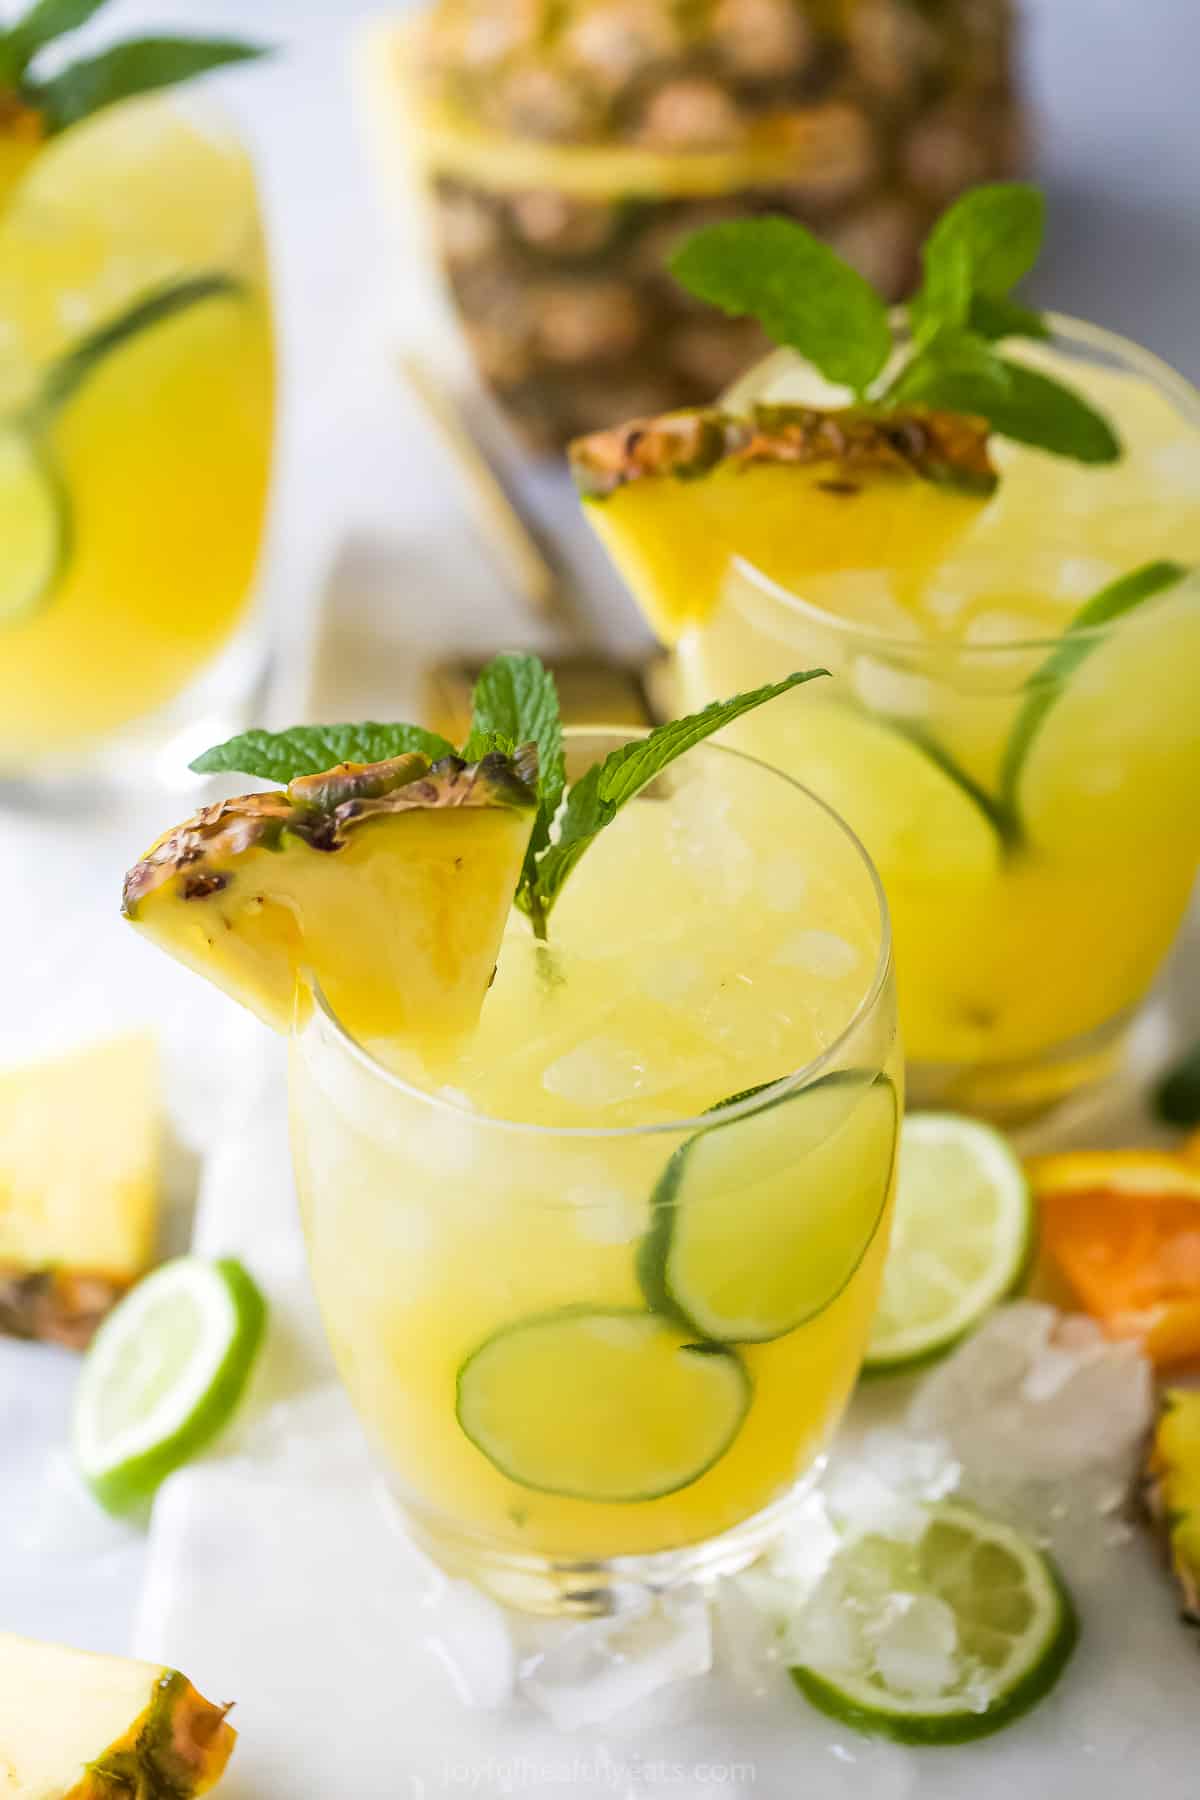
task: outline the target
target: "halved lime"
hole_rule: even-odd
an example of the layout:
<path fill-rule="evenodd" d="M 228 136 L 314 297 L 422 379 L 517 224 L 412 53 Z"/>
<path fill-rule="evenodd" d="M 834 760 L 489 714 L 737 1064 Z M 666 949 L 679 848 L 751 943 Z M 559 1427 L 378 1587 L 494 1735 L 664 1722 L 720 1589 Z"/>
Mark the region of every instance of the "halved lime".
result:
<path fill-rule="evenodd" d="M 238 1403 L 263 1336 L 267 1306 L 247 1271 L 235 1260 L 209 1261 L 188 1255 L 169 1262 L 139 1283 L 101 1325 L 84 1362 L 75 1404 L 73 1443 L 77 1467 L 99 1501 L 112 1512 L 126 1511 L 148 1499 L 166 1476 L 194 1456 L 226 1423 Z"/>
<path fill-rule="evenodd" d="M 61 484 L 48 454 L 34 433 L 15 423 L 0 424 L 0 629 L 34 611 L 51 592 L 66 558 L 70 534 L 70 513 Z"/>
<path fill-rule="evenodd" d="M 955 1114 L 916 1113 L 908 1115 L 901 1126 L 898 1182 L 892 1233 L 881 1296 L 864 1368 L 869 1374 L 905 1370 L 944 1354 L 996 1304 L 1017 1288 L 1029 1264 L 1035 1237 L 1035 1213 L 1030 1188 L 1020 1162 L 1003 1136 L 988 1126 Z"/>
<path fill-rule="evenodd" d="M 668 1495 L 696 1481 L 725 1453 L 741 1426 L 752 1399 L 751 1378 L 733 1351 L 699 1342 L 671 1322 L 634 1309 L 579 1306 L 527 1317 L 490 1335 L 461 1365 L 457 1383 L 457 1418 L 468 1439 L 509 1479 L 534 1490 L 598 1502 L 636 1502 Z"/>
<path fill-rule="evenodd" d="M 839 1621 L 826 1662 L 816 1641 L 807 1660 L 790 1668 L 797 1687 L 822 1712 L 861 1731 L 919 1745 L 957 1744 L 991 1734 L 1027 1712 L 1051 1691 L 1068 1661 L 1079 1632 L 1069 1593 L 1051 1561 L 1019 1532 L 966 1506 L 944 1501 L 928 1507 L 925 1528 L 911 1543 L 872 1534 L 853 1539 L 836 1556 L 823 1581 L 816 1631 L 800 1621 L 800 1635 L 819 1640 L 821 1616 Z"/>
<path fill-rule="evenodd" d="M 1177 590 L 1189 572 L 1183 565 L 1165 561 L 1145 565 L 1099 591 L 1079 610 L 1054 650 L 1027 683 L 1027 695 L 1014 721 L 1002 763 L 1001 803 L 1020 818 L 1026 838 L 1059 852 L 1079 838 L 1125 842 L 1170 829 L 1178 807 L 1178 771 L 1184 746 L 1200 742 L 1200 711 L 1196 707 L 1192 675 L 1200 650 L 1200 588 Z M 1118 632 L 1105 633 L 1097 629 L 1118 619 L 1124 620 Z"/>
<path fill-rule="evenodd" d="M 767 1341 L 789 1332 L 827 1307 L 849 1281 L 879 1226 L 891 1181 L 898 1118 L 895 1088 L 885 1076 L 844 1070 L 766 1104 L 757 1112 L 697 1133 L 673 1154 L 652 1197 L 652 1225 L 638 1253 L 638 1275 L 644 1294 L 655 1309 L 683 1320 L 704 1338 L 730 1343 Z"/>

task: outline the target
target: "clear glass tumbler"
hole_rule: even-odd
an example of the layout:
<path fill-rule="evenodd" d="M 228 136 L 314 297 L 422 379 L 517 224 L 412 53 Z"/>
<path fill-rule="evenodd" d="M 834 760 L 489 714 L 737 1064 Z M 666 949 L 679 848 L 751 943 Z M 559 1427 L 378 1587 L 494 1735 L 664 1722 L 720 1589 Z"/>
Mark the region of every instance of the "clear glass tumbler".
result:
<path fill-rule="evenodd" d="M 202 715 L 211 730 L 240 723 L 238 705 L 261 672 L 264 642 L 248 621 L 267 496 L 273 428 L 273 353 L 265 255 L 253 168 L 238 137 L 208 110 L 154 97 L 109 107 L 49 141 L 0 200 L 0 777 L 24 779 L 124 763 L 144 776 L 147 759 L 170 738 L 194 753 L 186 724 Z"/>
<path fill-rule="evenodd" d="M 882 1276 L 902 1093 L 886 907 L 867 857 L 840 820 L 790 779 L 730 750 L 694 749 L 621 814 L 580 862 L 553 916 L 548 950 L 514 911 L 478 1033 L 455 1066 L 418 1079 L 372 1058 L 317 995 L 298 1021 L 292 1057 L 293 1151 L 315 1285 L 337 1362 L 416 1538 L 440 1563 L 520 1607 L 549 1612 L 614 1610 L 631 1594 L 737 1566 L 754 1554 L 820 1456 L 858 1375 Z M 620 740 L 575 737 L 571 762 Z"/>
<path fill-rule="evenodd" d="M 1200 395 L 1153 356 L 1100 329 L 1059 318 L 1051 346 L 1013 351 L 1088 391 L 1114 420 L 1127 448 L 1121 462 L 1099 469 L 1000 442 L 1000 490 L 943 566 L 908 574 L 916 596 L 899 597 L 903 545 L 892 569 L 840 569 L 791 590 L 743 561 L 732 566 L 713 618 L 686 634 L 678 649 L 679 680 L 688 706 L 773 679 L 795 666 L 823 664 L 834 676 L 741 721 L 728 739 L 801 779 L 848 820 L 879 867 L 894 921 L 900 1003 L 912 1097 L 1015 1120 L 1034 1114 L 1106 1073 L 1174 938 L 1200 861 L 1200 716 L 1193 673 L 1200 664 L 1200 580 L 1189 576 L 1103 625 L 1067 630 L 1085 597 L 1154 558 L 1200 562 Z M 782 356 L 752 376 L 738 397 L 791 398 L 808 374 Z"/>

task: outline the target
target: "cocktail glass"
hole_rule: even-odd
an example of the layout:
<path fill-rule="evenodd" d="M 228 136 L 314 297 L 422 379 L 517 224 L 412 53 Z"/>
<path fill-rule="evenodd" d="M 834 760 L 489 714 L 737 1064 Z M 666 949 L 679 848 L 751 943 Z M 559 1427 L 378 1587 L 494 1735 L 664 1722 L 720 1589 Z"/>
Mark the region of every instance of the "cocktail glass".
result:
<path fill-rule="evenodd" d="M 241 721 L 239 708 L 262 671 L 263 638 L 249 607 L 266 503 L 273 421 L 273 359 L 265 258 L 255 181 L 247 151 L 225 124 L 176 100 L 153 98 L 108 107 L 48 142 L 0 203 L 0 777 L 25 777 L 126 763 L 143 775 L 155 749 L 196 750 Z"/>
<path fill-rule="evenodd" d="M 744 561 L 731 566 L 716 612 L 678 645 L 679 684 L 689 707 L 804 663 L 827 666 L 834 677 L 737 724 L 728 740 L 797 776 L 849 820 L 879 868 L 894 919 L 900 1004 L 913 1097 L 1012 1119 L 1029 1116 L 1108 1072 L 1176 933 L 1200 858 L 1200 717 L 1193 673 L 1200 664 L 1200 581 L 1183 579 L 1110 622 L 1064 635 L 1081 602 L 1108 583 L 1152 559 L 1200 560 L 1200 395 L 1170 369 L 1131 343 L 1084 323 L 1055 317 L 1053 343 L 1012 352 L 1083 390 L 1114 420 L 1126 447 L 1121 462 L 1098 469 L 999 441 L 999 492 L 944 564 L 932 570 L 847 568 L 786 588 Z M 732 400 L 804 398 L 811 373 L 783 354 L 752 375 Z"/>
<path fill-rule="evenodd" d="M 902 1094 L 886 908 L 869 859 L 837 816 L 787 777 L 733 751 L 693 749 L 609 824 L 573 874 L 541 947 L 514 911 L 477 1036 L 434 1080 L 356 1044 L 318 993 L 299 1014 L 292 1055 L 293 1149 L 314 1280 L 336 1360 L 417 1540 L 440 1562 L 517 1606 L 548 1612 L 610 1611 L 632 1594 L 735 1567 L 752 1557 L 813 1471 L 856 1379 L 875 1307 L 885 1252 Z M 570 734 L 567 766 L 576 773 L 625 738 Z"/>

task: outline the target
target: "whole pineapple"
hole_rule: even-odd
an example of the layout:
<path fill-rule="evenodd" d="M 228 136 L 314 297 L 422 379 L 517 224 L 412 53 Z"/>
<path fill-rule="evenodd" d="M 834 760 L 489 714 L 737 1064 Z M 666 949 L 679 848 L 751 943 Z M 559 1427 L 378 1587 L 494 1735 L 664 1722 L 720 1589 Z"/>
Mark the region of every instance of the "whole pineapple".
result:
<path fill-rule="evenodd" d="M 915 283 L 924 233 L 950 197 L 972 182 L 1013 172 L 1021 158 L 1021 120 L 1011 81 L 1012 0 L 439 0 L 420 19 L 417 54 L 396 54 L 395 67 L 419 68 L 417 92 L 399 102 L 419 115 L 418 144 L 432 181 L 439 250 L 478 366 L 527 437 L 547 448 L 626 416 L 711 401 L 764 347 L 754 327 L 699 313 L 663 274 L 664 254 L 686 232 L 717 219 L 766 210 L 794 215 L 824 235 L 886 293 L 898 298 Z"/>

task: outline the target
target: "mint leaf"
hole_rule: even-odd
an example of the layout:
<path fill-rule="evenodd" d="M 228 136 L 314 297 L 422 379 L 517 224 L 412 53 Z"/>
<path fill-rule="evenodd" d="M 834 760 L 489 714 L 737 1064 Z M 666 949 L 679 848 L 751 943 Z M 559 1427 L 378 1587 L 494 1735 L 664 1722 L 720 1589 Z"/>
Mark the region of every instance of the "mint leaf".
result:
<path fill-rule="evenodd" d="M 917 402 L 934 405 L 939 403 L 935 397 L 951 377 L 970 380 L 997 396 L 1003 396 L 1011 390 L 1011 377 L 1008 367 L 984 338 L 962 326 L 943 326 L 935 331 L 924 347 L 903 366 L 882 397 L 883 404 L 892 406 Z"/>
<path fill-rule="evenodd" d="M 145 295 L 124 311 L 89 332 L 48 368 L 30 412 L 30 423 L 41 425 L 68 402 L 99 363 L 131 338 L 193 306 L 213 298 L 237 298 L 244 292 L 241 283 L 227 274 L 218 272 L 187 277 Z"/>
<path fill-rule="evenodd" d="M 518 896 L 518 904 L 530 913 L 539 936 L 545 936 L 545 921 L 566 880 L 585 850 L 625 803 L 650 783 L 660 772 L 690 748 L 757 707 L 814 678 L 828 674 L 823 668 L 794 673 L 783 681 L 709 705 L 699 713 L 661 725 L 644 738 L 625 745 L 588 770 L 570 789 L 557 841 L 539 858 L 533 892 Z"/>
<path fill-rule="evenodd" d="M 965 264 L 968 292 L 1002 299 L 1036 264 L 1045 235 L 1045 200 L 1039 190 L 1025 183 L 999 183 L 979 186 L 968 191 L 939 217 L 924 245 L 922 254 L 925 271 L 924 291 L 948 287 L 958 295 Z M 963 323 L 962 315 L 948 322 Z M 948 281 L 947 270 L 953 270 L 953 279 Z"/>
<path fill-rule="evenodd" d="M 774 215 L 719 223 L 696 232 L 670 258 L 669 269 L 684 288 L 734 317 L 753 316 L 777 343 L 794 348 L 829 381 L 851 388 L 860 399 L 884 368 L 893 346 L 885 303 L 864 278 L 798 223 Z"/>
<path fill-rule="evenodd" d="M 1169 1125 L 1183 1129 L 1193 1128 L 1200 1123 L 1200 1043 L 1196 1043 L 1160 1080 L 1153 1091 L 1154 1106 L 1159 1118 Z"/>
<path fill-rule="evenodd" d="M 1050 339 L 1051 331 L 1042 314 L 1007 298 L 978 294 L 971 299 L 968 322 L 972 331 L 989 341 L 1012 337 L 1040 340 Z"/>
<path fill-rule="evenodd" d="M 254 729 L 209 749 L 190 763 L 191 770 L 198 773 L 236 772 L 285 786 L 297 776 L 322 774 L 342 762 L 375 763 L 417 750 L 433 761 L 453 752 L 453 748 L 442 736 L 411 724 L 362 723 L 300 726 L 278 732 Z"/>
<path fill-rule="evenodd" d="M 61 131 L 104 107 L 130 97 L 177 84 L 216 68 L 266 55 L 267 47 L 232 39 L 193 39 L 182 37 L 147 37 L 121 43 L 91 58 L 74 63 L 50 79 L 29 86 L 29 98 L 41 111 L 51 132 Z"/>
<path fill-rule="evenodd" d="M 925 273 L 922 287 L 909 303 L 908 316 L 913 338 L 918 346 L 924 345 L 943 327 L 960 327 L 969 324 L 972 301 L 972 271 L 968 247 L 963 241 L 957 241 L 947 246 L 943 254 L 932 260 L 928 256 L 928 244 L 923 251 Z"/>
<path fill-rule="evenodd" d="M 998 391 L 995 384 L 974 374 L 951 371 L 931 374 L 923 385 L 922 401 L 929 406 L 986 417 L 998 435 L 1089 464 L 1104 464 L 1120 459 L 1121 444 L 1108 420 L 1071 389 L 1021 364 L 999 358 L 1010 379 L 1007 392 Z"/>
<path fill-rule="evenodd" d="M 517 900 L 533 891 L 537 856 L 550 844 L 550 831 L 565 787 L 565 769 L 559 701 L 555 681 L 535 654 L 506 652 L 493 659 L 480 674 L 472 695 L 472 729 L 462 754 L 471 762 L 496 747 L 510 752 L 523 743 L 535 743 L 538 753 L 538 807 Z"/>
<path fill-rule="evenodd" d="M 35 0 L 34 4 L 5 32 L 0 35 L 0 67 L 5 79 L 15 83 L 39 50 L 56 39 L 83 26 L 108 0 Z"/>

